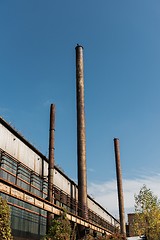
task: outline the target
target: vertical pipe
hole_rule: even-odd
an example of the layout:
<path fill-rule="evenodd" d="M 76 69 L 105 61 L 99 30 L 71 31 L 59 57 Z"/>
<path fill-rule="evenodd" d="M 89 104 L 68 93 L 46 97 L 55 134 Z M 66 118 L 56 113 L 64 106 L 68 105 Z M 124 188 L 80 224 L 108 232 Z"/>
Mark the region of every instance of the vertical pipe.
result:
<path fill-rule="evenodd" d="M 49 144 L 49 158 L 48 175 L 48 202 L 49 200 L 52 204 L 54 201 L 53 187 L 54 177 L 54 140 L 55 122 L 55 105 L 53 104 L 51 104 L 50 109 L 50 121 Z M 53 214 L 52 214 L 49 212 L 47 212 L 47 231 L 48 231 L 51 225 L 51 221 L 53 218 Z"/>
<path fill-rule="evenodd" d="M 119 207 L 120 226 L 121 234 L 126 235 L 125 219 L 124 204 L 123 192 L 122 181 L 122 176 L 120 160 L 120 152 L 119 139 L 115 138 L 114 139 L 114 144 L 115 156 L 116 166 L 117 182 L 118 193 Z"/>
<path fill-rule="evenodd" d="M 84 79 L 83 58 L 83 48 L 84 47 L 77 45 L 75 49 L 76 49 L 76 82 L 77 102 L 77 147 L 78 167 L 78 194 L 79 214 L 80 216 L 86 219 L 88 218 L 87 201 L 87 186 L 86 165 L 86 141 L 85 124 L 85 120 L 84 99 Z"/>

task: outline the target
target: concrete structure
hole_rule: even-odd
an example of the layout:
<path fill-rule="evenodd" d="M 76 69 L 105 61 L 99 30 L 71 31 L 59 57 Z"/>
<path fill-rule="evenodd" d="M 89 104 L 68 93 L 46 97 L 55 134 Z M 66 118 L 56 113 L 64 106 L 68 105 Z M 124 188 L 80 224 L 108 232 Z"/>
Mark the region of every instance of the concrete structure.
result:
<path fill-rule="evenodd" d="M 134 221 L 135 213 L 129 213 L 128 216 L 128 236 L 130 237 L 134 237 L 133 223 Z"/>

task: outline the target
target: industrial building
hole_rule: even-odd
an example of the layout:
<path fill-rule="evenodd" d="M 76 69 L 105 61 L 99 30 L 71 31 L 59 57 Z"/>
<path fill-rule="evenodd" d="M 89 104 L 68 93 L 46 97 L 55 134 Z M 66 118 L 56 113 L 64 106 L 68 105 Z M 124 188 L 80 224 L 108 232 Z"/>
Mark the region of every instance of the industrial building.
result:
<path fill-rule="evenodd" d="M 99 204 L 89 196 L 87 197 L 88 205 L 88 219 L 86 220 L 78 216 L 78 191 L 77 184 L 75 183 L 59 169 L 55 165 L 54 172 L 54 203 L 52 204 L 47 200 L 48 184 L 48 159 L 33 146 L 20 134 L 3 119 L 0 116 L 0 196 L 4 197 L 8 202 L 11 208 L 11 223 L 12 233 L 16 240 L 29 239 L 38 239 L 46 233 L 47 211 L 55 214 L 56 215 L 60 215 L 62 208 L 66 209 L 68 213 L 68 217 L 71 221 L 101 233 L 109 233 L 114 232 L 119 225 L 118 221 Z"/>
<path fill-rule="evenodd" d="M 77 153 L 78 175 L 78 185 L 74 182 L 59 169 L 54 163 L 54 130 L 55 108 L 51 103 L 50 120 L 49 158 L 48 158 L 40 152 L 9 124 L 0 116 L 0 196 L 6 199 L 11 208 L 11 223 L 12 233 L 15 240 L 26 240 L 31 239 L 40 240 L 45 234 L 51 223 L 52 218 L 60 215 L 65 210 L 67 213 L 67 218 L 71 221 L 73 226 L 78 226 L 79 231 L 84 233 L 86 229 L 95 233 L 102 234 L 110 234 L 116 231 L 120 228 L 119 222 L 107 211 L 103 207 L 87 194 L 86 166 L 85 125 L 84 102 L 84 88 L 83 65 L 83 46 L 76 45 L 76 77 L 77 99 Z"/>

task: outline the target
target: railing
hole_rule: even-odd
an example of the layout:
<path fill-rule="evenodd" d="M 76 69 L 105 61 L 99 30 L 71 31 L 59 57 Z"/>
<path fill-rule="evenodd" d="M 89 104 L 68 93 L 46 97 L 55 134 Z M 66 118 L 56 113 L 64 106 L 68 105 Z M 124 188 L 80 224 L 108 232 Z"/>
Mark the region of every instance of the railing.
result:
<path fill-rule="evenodd" d="M 45 179 L 41 176 L 36 173 L 19 161 L 7 153 L 0 149 L 0 174 L 2 178 L 34 194 L 44 199 L 47 199 L 48 185 L 48 180 L 46 177 Z M 80 209 L 82 211 L 80 203 L 78 205 L 78 202 L 71 196 L 56 186 L 54 185 L 53 189 L 54 197 L 54 204 L 55 204 L 66 209 L 67 211 L 77 215 Z M 88 209 L 88 220 L 93 223 L 97 224 L 107 229 L 112 232 L 114 232 L 117 230 L 116 225 L 119 221 L 114 220 L 114 224 L 108 221 L 97 214 L 90 209 Z"/>

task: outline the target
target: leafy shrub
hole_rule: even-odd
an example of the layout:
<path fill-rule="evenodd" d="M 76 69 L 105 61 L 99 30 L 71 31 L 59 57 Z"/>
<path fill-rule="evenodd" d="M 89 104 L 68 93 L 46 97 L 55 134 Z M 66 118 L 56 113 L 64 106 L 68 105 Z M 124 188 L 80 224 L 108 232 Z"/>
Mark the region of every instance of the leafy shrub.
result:
<path fill-rule="evenodd" d="M 107 240 L 126 240 L 126 237 L 123 235 L 119 233 L 114 233 L 116 234 L 113 234 L 107 237 Z"/>
<path fill-rule="evenodd" d="M 104 236 L 98 237 L 98 240 L 126 240 L 125 236 L 123 236 L 123 235 L 119 233 L 117 233 L 113 234 Z"/>
<path fill-rule="evenodd" d="M 65 213 L 63 213 L 60 217 L 59 219 L 54 219 L 52 220 L 52 224 L 47 235 L 42 239 L 44 240 L 70 240 L 72 230 L 71 229 L 71 225 L 68 219 L 67 218 Z"/>
<path fill-rule="evenodd" d="M 8 205 L 6 200 L 1 197 L 0 198 L 0 239 L 3 240 L 9 240 L 13 239 L 11 235 L 10 220 L 10 209 Z"/>

